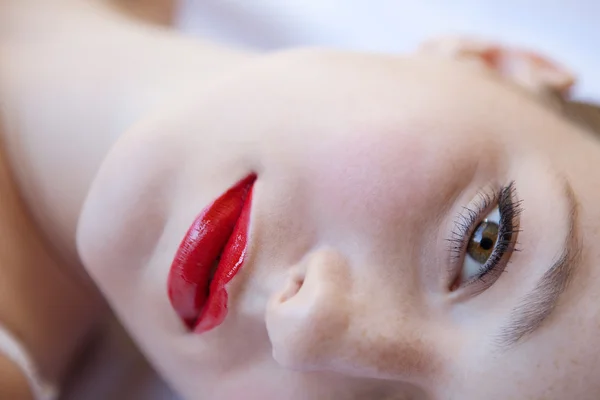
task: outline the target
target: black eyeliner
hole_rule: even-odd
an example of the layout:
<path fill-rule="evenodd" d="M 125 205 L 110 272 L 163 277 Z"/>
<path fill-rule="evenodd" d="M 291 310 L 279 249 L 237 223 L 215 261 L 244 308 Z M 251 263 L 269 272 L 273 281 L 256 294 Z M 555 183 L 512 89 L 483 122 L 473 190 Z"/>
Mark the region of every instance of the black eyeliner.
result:
<path fill-rule="evenodd" d="M 502 273 L 504 269 L 496 268 L 500 265 L 503 258 L 514 246 L 514 236 L 519 232 L 518 225 L 519 216 L 522 210 L 521 201 L 516 200 L 514 181 L 500 191 L 498 198 L 497 206 L 500 214 L 500 223 L 497 243 L 490 257 L 480 269 L 476 277 L 470 281 L 477 280 L 481 281 L 490 274 L 495 273 L 496 277 Z"/>
<path fill-rule="evenodd" d="M 450 286 L 452 290 L 479 282 L 488 283 L 489 281 L 494 282 L 504 270 L 505 265 L 504 258 L 514 250 L 516 236 L 519 231 L 519 216 L 522 211 L 522 201 L 517 199 L 514 180 L 500 190 L 481 190 L 475 203 L 472 207 L 464 207 L 455 222 L 455 226 L 448 241 L 450 245 L 452 270 L 452 280 Z M 498 236 L 493 252 L 487 260 L 480 268 L 476 276 L 467 281 L 457 285 L 456 281 L 461 271 L 457 272 L 457 265 L 461 265 L 466 256 L 466 249 L 473 233 L 489 213 L 497 206 L 500 216 Z"/>

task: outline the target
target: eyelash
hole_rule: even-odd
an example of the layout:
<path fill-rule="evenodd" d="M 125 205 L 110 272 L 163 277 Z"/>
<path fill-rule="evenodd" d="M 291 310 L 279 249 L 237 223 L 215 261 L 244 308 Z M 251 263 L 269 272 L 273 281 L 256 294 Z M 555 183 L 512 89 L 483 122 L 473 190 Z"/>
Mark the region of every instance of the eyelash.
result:
<path fill-rule="evenodd" d="M 500 190 L 482 190 L 479 194 L 476 203 L 471 207 L 464 207 L 455 222 L 455 226 L 449 239 L 453 270 L 458 272 L 451 273 L 452 280 L 450 287 L 451 291 L 479 282 L 485 284 L 481 291 L 492 285 L 505 269 L 506 263 L 502 263 L 508 253 L 521 250 L 516 248 L 516 235 L 520 232 L 519 225 L 519 218 L 522 211 L 522 200 L 516 200 L 516 191 L 514 181 Z M 481 267 L 476 276 L 464 283 L 457 283 L 460 272 L 470 238 L 477 227 L 483 220 L 497 205 L 500 215 L 500 221 L 497 241 L 494 250 L 488 259 Z M 455 268 L 456 264 L 461 268 Z"/>

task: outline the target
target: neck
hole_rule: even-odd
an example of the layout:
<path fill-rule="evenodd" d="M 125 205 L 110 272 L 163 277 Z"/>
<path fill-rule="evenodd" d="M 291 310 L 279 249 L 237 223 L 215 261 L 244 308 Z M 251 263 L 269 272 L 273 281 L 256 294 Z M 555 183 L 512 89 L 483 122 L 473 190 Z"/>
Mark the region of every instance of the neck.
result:
<path fill-rule="evenodd" d="M 210 80 L 252 56 L 240 51 L 227 51 L 207 43 L 185 39 L 172 32 L 127 18 L 98 3 L 73 2 L 56 3 L 18 2 L 14 1 L 7 4 L 19 4 L 4 13 L 6 19 L 0 18 L 3 30 L 0 36 L 0 97 L 3 103 L 0 128 L 16 182 L 36 222 L 67 263 L 79 263 L 74 239 L 80 211 L 92 181 L 105 156 L 122 133 L 143 116 L 190 91 L 198 91 Z"/>

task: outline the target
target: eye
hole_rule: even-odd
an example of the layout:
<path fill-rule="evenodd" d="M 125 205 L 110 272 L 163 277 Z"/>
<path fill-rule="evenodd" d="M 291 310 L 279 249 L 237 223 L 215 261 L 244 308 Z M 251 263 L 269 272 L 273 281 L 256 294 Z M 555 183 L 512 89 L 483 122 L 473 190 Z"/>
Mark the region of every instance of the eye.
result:
<path fill-rule="evenodd" d="M 516 199 L 514 182 L 499 191 L 484 191 L 480 192 L 476 202 L 469 207 L 465 207 L 455 223 L 455 227 L 449 240 L 453 257 L 453 275 L 450 286 L 451 291 L 473 284 L 479 284 L 478 292 L 483 291 L 493 284 L 504 270 L 513 252 L 519 230 L 519 217 L 521 210 L 521 202 Z"/>
<path fill-rule="evenodd" d="M 463 264 L 460 280 L 466 282 L 471 280 L 479 275 L 482 269 L 493 254 L 499 239 L 500 217 L 500 213 L 497 206 L 493 211 L 488 214 L 485 218 L 475 229 L 469 239 Z"/>

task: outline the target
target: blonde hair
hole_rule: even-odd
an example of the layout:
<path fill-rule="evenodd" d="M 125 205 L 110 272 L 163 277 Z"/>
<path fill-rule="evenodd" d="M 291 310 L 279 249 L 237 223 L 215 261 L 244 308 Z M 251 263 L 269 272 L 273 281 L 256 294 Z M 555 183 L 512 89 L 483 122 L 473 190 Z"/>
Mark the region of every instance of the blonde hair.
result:
<path fill-rule="evenodd" d="M 575 123 L 592 132 L 600 136 L 600 106 L 596 104 L 586 102 L 570 101 L 563 101 L 561 105 L 561 110 L 566 117 Z"/>

